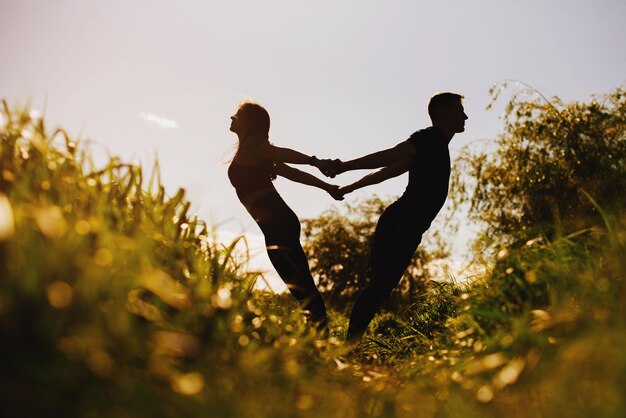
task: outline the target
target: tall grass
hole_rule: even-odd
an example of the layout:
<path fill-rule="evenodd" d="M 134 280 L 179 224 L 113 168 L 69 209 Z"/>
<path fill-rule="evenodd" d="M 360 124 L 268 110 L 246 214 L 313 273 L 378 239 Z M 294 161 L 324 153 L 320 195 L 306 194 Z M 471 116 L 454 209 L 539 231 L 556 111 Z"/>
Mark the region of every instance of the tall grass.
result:
<path fill-rule="evenodd" d="M 534 236 L 519 248 L 503 249 L 482 277 L 468 283 L 432 283 L 426 292 L 405 311 L 377 316 L 361 346 L 347 348 L 341 343 L 348 319 L 333 313 L 331 337 L 318 336 L 305 322 L 292 298 L 255 291 L 256 274 L 247 272 L 232 254 L 239 241 L 224 246 L 214 241 L 210 228 L 192 214 L 182 189 L 170 196 L 162 187 L 156 168 L 146 177 L 142 168 L 113 158 L 103 167 L 94 167 L 88 150 L 61 129 L 48 132 L 42 118 L 26 109 L 11 110 L 3 103 L 0 137 L 0 416 L 126 417 L 416 417 L 620 417 L 625 415 L 624 392 L 626 385 L 625 267 L 626 239 L 625 218 L 606 213 L 604 225 L 552 240 Z"/>
<path fill-rule="evenodd" d="M 314 347 L 306 326 L 287 300 L 274 315 L 276 301 L 253 290 L 256 275 L 244 272 L 232 254 L 236 241 L 227 247 L 214 243 L 205 224 L 190 213 L 183 189 L 169 197 L 159 182 L 156 170 L 146 181 L 141 167 L 122 163 L 115 157 L 103 168 L 94 168 L 87 150 L 81 148 L 61 129 L 48 136 L 42 119 L 34 118 L 26 110 L 10 112 L 5 103 L 0 159 L 2 173 L 0 201 L 2 206 L 0 254 L 1 287 L 0 291 L 1 383 L 2 408 L 11 416 L 36 416 L 51 413 L 68 416 L 104 411 L 114 416 L 128 410 L 134 415 L 180 416 L 185 411 L 234 411 L 254 407 L 226 394 L 243 384 L 263 393 L 262 377 L 289 358 L 293 370 L 299 370 L 297 359 L 306 343 Z M 269 393 L 261 403 L 278 395 Z"/>

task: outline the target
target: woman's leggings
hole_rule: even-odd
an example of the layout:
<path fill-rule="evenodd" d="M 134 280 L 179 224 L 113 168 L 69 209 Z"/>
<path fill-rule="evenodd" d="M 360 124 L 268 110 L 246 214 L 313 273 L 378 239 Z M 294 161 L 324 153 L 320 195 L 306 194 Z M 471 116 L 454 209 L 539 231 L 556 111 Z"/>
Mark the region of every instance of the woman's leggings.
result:
<path fill-rule="evenodd" d="M 385 210 L 377 223 L 368 264 L 367 276 L 369 281 L 366 287 L 358 297 L 356 301 L 351 314 L 346 341 L 355 342 L 360 340 L 374 316 L 383 302 L 391 293 L 402 277 L 411 260 L 414 253 L 421 241 L 422 235 L 429 226 L 431 222 L 424 222 L 417 213 L 412 210 L 413 206 L 408 205 L 401 201 L 396 201 Z"/>
<path fill-rule="evenodd" d="M 264 235 L 267 251 L 271 262 L 281 279 L 286 283 L 291 294 L 299 301 L 303 308 L 309 312 L 309 316 L 319 329 L 324 329 L 327 324 L 327 318 L 325 306 L 321 295 L 315 284 L 309 268 L 308 261 L 299 240 L 301 228 L 298 218 L 277 193 L 268 193 L 255 202 L 252 213 Z"/>

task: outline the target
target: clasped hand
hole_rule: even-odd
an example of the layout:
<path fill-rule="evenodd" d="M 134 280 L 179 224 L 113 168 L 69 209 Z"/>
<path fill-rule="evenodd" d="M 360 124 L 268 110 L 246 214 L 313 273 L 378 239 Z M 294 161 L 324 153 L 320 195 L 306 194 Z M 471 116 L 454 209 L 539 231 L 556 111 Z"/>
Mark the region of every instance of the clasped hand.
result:
<path fill-rule="evenodd" d="M 316 162 L 316 166 L 326 177 L 334 178 L 335 176 L 344 172 L 343 167 L 343 162 L 339 159 L 321 159 Z M 332 185 L 332 187 L 327 190 L 330 195 L 336 200 L 343 200 L 345 194 L 350 192 L 347 186 L 340 187 L 336 185 Z"/>
<path fill-rule="evenodd" d="M 340 201 L 344 199 L 344 196 L 346 192 L 342 189 L 344 188 L 337 185 L 331 185 L 331 186 L 327 191 L 334 199 Z"/>
<path fill-rule="evenodd" d="M 337 175 L 342 173 L 343 171 L 342 167 L 343 163 L 340 159 L 321 159 L 317 161 L 316 166 L 324 175 L 328 177 L 333 178 Z"/>

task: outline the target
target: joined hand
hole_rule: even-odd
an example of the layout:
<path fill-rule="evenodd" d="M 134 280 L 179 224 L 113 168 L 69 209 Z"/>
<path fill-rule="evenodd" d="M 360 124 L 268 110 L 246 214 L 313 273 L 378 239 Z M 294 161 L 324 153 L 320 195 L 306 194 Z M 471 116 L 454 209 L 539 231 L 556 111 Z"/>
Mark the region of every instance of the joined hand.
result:
<path fill-rule="evenodd" d="M 342 172 L 341 168 L 342 164 L 343 164 L 341 160 L 337 159 L 334 160 L 330 159 L 322 159 L 317 161 L 316 166 L 324 175 L 328 177 L 333 178 L 338 174 Z"/>
<path fill-rule="evenodd" d="M 341 191 L 343 189 L 336 185 L 332 185 L 332 187 L 328 190 L 326 191 L 336 200 L 342 201 L 344 198 L 345 191 Z"/>

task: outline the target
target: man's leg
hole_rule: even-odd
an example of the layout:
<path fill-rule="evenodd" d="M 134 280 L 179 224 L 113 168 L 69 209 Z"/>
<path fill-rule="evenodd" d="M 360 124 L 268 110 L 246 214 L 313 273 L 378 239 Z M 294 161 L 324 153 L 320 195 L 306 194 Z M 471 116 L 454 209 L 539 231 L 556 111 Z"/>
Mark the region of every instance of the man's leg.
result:
<path fill-rule="evenodd" d="M 356 300 L 351 316 L 346 340 L 353 343 L 359 341 L 365 332 L 369 324 L 385 299 L 389 296 L 402 277 L 417 247 L 421 241 L 423 231 L 409 227 L 405 215 L 399 206 L 394 208 L 390 206 L 382 215 L 377 225 L 368 264 L 368 276 L 369 282 L 366 287 Z"/>

